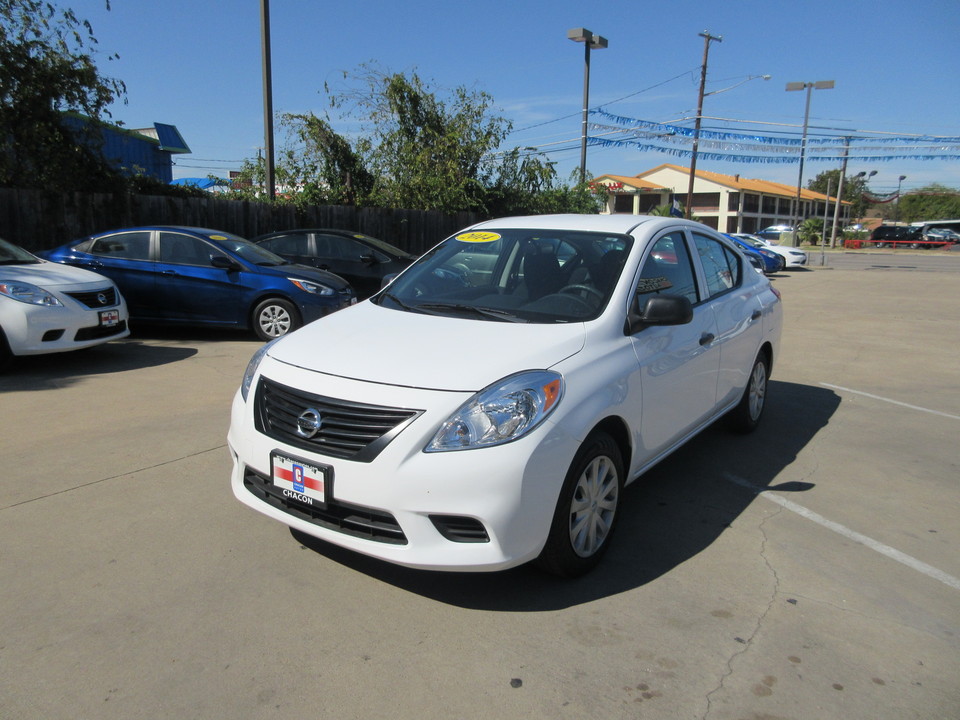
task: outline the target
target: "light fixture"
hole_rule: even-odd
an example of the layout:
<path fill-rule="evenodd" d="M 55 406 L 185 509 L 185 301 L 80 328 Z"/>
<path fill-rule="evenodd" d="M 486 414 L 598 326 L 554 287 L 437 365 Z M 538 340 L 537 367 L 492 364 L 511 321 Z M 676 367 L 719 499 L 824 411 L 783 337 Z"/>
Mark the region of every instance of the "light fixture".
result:
<path fill-rule="evenodd" d="M 580 181 L 582 186 L 586 181 L 586 161 L 587 133 L 589 98 L 590 54 L 591 49 L 604 49 L 608 47 L 607 39 L 599 35 L 594 35 L 591 31 L 581 27 L 568 30 L 567 37 L 572 41 L 584 43 L 585 51 L 583 92 L 582 127 L 580 171 Z"/>
<path fill-rule="evenodd" d="M 801 145 L 801 150 L 794 212 L 792 212 L 794 233 L 793 245 L 797 246 L 798 240 L 799 220 L 801 212 L 801 193 L 807 136 L 811 93 L 812 89 L 833 89 L 836 84 L 833 80 L 811 82 L 791 82 L 786 84 L 786 91 L 807 90 Z"/>

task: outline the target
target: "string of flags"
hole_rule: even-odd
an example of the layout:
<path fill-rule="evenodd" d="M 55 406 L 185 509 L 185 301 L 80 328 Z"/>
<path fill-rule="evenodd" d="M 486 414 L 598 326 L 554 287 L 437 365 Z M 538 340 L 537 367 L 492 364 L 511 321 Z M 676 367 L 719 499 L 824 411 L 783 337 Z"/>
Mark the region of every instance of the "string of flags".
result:
<path fill-rule="evenodd" d="M 894 160 L 960 160 L 960 136 L 892 136 L 860 135 L 814 136 L 806 138 L 806 152 L 801 138 L 739 132 L 701 129 L 697 138 L 697 156 L 705 159 L 746 163 L 799 163 L 802 151 L 805 161 L 820 161 L 839 162 L 846 156 L 850 161 L 871 162 Z M 685 158 L 692 157 L 696 131 L 692 128 L 620 116 L 599 109 L 589 111 L 592 119 L 591 130 L 602 135 L 588 136 L 588 144 L 606 147 L 630 147 L 642 151 L 659 152 Z"/>

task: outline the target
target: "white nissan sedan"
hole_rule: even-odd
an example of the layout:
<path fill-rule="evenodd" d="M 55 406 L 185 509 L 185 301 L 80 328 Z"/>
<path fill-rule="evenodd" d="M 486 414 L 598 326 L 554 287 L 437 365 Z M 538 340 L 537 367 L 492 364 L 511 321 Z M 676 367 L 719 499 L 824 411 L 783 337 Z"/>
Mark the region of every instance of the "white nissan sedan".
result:
<path fill-rule="evenodd" d="M 560 215 L 507 218 L 477 224 L 439 243 L 371 299 L 317 321 L 260 349 L 252 358 L 233 403 L 228 440 L 233 459 L 232 490 L 241 502 L 302 532 L 355 551 L 413 568 L 467 571 L 500 570 L 534 560 L 550 572 L 573 577 L 593 568 L 609 545 L 619 518 L 623 488 L 718 418 L 726 416 L 742 431 L 752 430 L 761 419 L 770 371 L 778 355 L 782 321 L 781 299 L 768 280 L 754 271 L 733 243 L 702 224 L 671 218 L 622 215 Z"/>
<path fill-rule="evenodd" d="M 42 260 L 22 248 L 0 239 L 0 367 L 15 356 L 45 354 L 80 349 L 128 336 L 128 312 L 124 299 L 111 280 L 94 272 Z"/>

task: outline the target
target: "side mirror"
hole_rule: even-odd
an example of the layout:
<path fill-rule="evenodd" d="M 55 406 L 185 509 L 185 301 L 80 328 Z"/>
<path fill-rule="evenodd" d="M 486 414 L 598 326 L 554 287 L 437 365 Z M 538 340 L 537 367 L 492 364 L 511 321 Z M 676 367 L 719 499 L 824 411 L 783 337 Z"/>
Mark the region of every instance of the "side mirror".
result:
<path fill-rule="evenodd" d="M 375 256 L 369 253 L 366 253 L 361 255 L 359 259 L 363 263 L 367 265 L 372 265 L 377 264 L 377 260 Z"/>
<path fill-rule="evenodd" d="M 650 325 L 675 325 L 686 324 L 692 321 L 693 313 L 691 303 L 687 297 L 675 295 L 654 295 L 647 297 L 641 309 L 641 295 L 637 294 L 633 302 L 626 321 L 625 334 L 632 335 Z"/>
<path fill-rule="evenodd" d="M 392 273 L 384 276 L 381 281 L 381 290 L 389 285 L 400 273 Z"/>
<path fill-rule="evenodd" d="M 229 271 L 237 271 L 242 269 L 242 266 L 228 257 L 221 255 L 214 255 L 210 260 L 212 267 L 222 269 Z"/>

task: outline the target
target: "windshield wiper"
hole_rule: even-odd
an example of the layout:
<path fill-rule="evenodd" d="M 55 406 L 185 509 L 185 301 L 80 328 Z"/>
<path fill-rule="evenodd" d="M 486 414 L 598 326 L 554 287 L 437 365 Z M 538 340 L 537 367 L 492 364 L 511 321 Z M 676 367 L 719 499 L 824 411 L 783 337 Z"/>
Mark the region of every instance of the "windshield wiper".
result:
<path fill-rule="evenodd" d="M 382 300 L 387 299 L 397 304 L 401 309 L 413 312 L 417 312 L 417 308 L 413 307 L 406 303 L 394 294 L 386 291 L 381 297 L 379 304 L 382 305 Z"/>
<path fill-rule="evenodd" d="M 521 318 L 514 313 L 503 309 L 469 305 L 452 303 L 422 303 L 413 306 L 413 310 L 420 310 L 441 315 L 451 311 L 459 313 L 471 313 L 482 317 L 495 319 L 500 321 L 524 323 L 528 321 Z"/>

